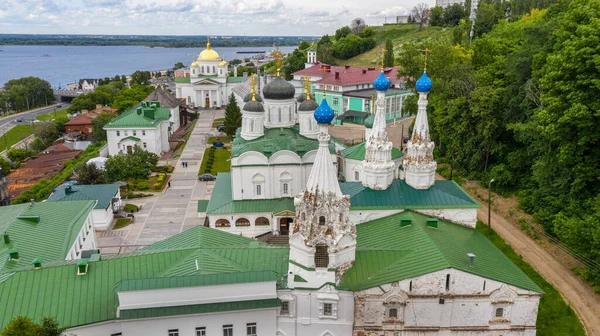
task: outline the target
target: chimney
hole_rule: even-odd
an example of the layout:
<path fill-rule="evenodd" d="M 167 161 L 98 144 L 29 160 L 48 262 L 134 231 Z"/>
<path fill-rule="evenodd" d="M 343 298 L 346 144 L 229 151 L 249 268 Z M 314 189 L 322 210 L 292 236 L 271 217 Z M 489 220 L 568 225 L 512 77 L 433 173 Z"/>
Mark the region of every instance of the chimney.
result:
<path fill-rule="evenodd" d="M 35 204 L 35 199 L 31 198 L 33 199 L 30 199 L 30 206 L 34 206 Z"/>
<path fill-rule="evenodd" d="M 294 289 L 295 287 L 294 281 L 295 276 L 293 272 L 294 271 L 289 271 L 287 278 L 287 287 L 291 289 Z"/>
<path fill-rule="evenodd" d="M 11 242 L 10 241 L 9 235 L 6 231 L 3 235 L 3 239 L 6 246 L 7 245 Z"/>
<path fill-rule="evenodd" d="M 362 73 L 365 74 L 367 73 L 367 70 L 366 69 L 362 69 Z"/>
<path fill-rule="evenodd" d="M 349 69 L 350 67 L 350 65 L 345 65 L 345 69 Z"/>
<path fill-rule="evenodd" d="M 243 72 L 243 82 L 246 82 L 248 78 L 248 72 Z"/>
<path fill-rule="evenodd" d="M 335 72 L 335 79 L 339 79 L 339 72 Z"/>
<path fill-rule="evenodd" d="M 88 259 L 86 258 L 82 258 L 77 261 L 77 275 L 84 275 L 87 273 L 88 269 Z"/>
<path fill-rule="evenodd" d="M 10 249 L 9 252 L 9 256 L 10 260 L 14 261 L 18 261 L 19 259 L 19 253 L 18 249 Z"/>
<path fill-rule="evenodd" d="M 70 193 L 72 191 L 72 187 L 73 186 L 69 185 L 65 188 L 65 193 Z"/>
<path fill-rule="evenodd" d="M 469 267 L 472 267 L 475 259 L 476 255 L 472 253 L 468 253 L 467 255 L 468 257 Z"/>
<path fill-rule="evenodd" d="M 41 258 L 36 258 L 32 261 L 32 265 L 33 264 L 35 269 L 40 269 L 41 267 Z"/>

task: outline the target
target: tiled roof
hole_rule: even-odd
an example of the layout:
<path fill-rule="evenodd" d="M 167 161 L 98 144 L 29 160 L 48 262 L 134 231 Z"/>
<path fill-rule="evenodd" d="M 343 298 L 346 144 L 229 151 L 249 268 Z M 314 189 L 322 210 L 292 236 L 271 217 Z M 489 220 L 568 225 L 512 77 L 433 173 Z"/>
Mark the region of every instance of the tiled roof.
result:
<path fill-rule="evenodd" d="M 439 220 L 437 229 L 428 227 L 426 223 L 426 216 L 409 211 L 357 225 L 357 247 L 355 264 L 343 275 L 339 287 L 355 291 L 365 289 L 450 268 L 456 269 L 540 293 L 544 293 L 535 283 L 479 231 L 444 221 Z M 467 253 L 472 253 L 476 255 L 473 265 L 469 266 Z M 404 219 L 411 219 L 412 225 L 401 228 L 400 223 Z"/>
<path fill-rule="evenodd" d="M 83 114 L 72 119 L 65 123 L 65 126 L 76 126 L 87 125 L 91 125 L 92 123 L 93 118 L 87 113 L 88 114 Z"/>
<path fill-rule="evenodd" d="M 161 107 L 170 108 L 174 108 L 180 106 L 180 101 L 172 94 L 165 90 L 161 86 L 157 86 L 153 92 L 143 100 L 147 102 L 159 101 Z"/>
<path fill-rule="evenodd" d="M 347 85 L 372 83 L 379 75 L 382 69 L 377 68 L 363 68 L 347 66 L 330 66 L 330 71 L 326 72 L 326 80 L 320 79 L 319 81 L 313 82 L 318 84 L 326 82 L 329 85 L 338 85 L 342 86 Z M 306 75 L 311 76 L 323 77 L 323 72 L 320 68 L 325 64 L 318 62 L 317 64 L 309 68 L 298 71 L 292 74 L 302 76 Z M 399 83 L 402 81 L 397 78 L 397 69 L 392 67 L 393 68 L 385 68 L 385 76 L 394 84 Z"/>
<path fill-rule="evenodd" d="M 219 173 L 216 180 L 210 200 L 206 209 L 206 213 L 211 215 L 218 214 L 249 213 L 259 213 L 263 212 L 272 213 L 276 213 L 287 210 L 295 213 L 295 210 L 293 198 L 284 198 L 257 200 L 233 200 L 232 194 L 231 173 Z"/>
<path fill-rule="evenodd" d="M 356 145 L 345 149 L 341 151 L 342 157 L 350 159 L 362 161 L 365 157 L 366 147 L 366 141 Z M 391 152 L 392 160 L 402 157 L 405 154 L 397 148 L 393 147 Z"/>
<path fill-rule="evenodd" d="M 170 307 L 152 308 L 126 310 L 122 310 L 119 319 L 133 319 L 146 318 L 192 314 L 211 313 L 229 311 L 235 311 L 253 309 L 259 309 L 280 307 L 282 302 L 278 299 L 263 299 L 261 300 L 241 301 L 203 304 Z"/>
<path fill-rule="evenodd" d="M 253 140 L 245 140 L 238 134 L 236 136 L 232 146 L 232 157 L 237 157 L 243 153 L 252 151 L 259 152 L 269 157 L 279 151 L 286 150 L 292 151 L 300 156 L 304 156 L 308 151 L 317 150 L 319 145 L 318 140 L 305 137 L 299 134 L 299 127 L 297 125 L 291 128 L 273 128 L 269 129 L 265 128 L 263 136 Z M 335 145 L 330 141 L 330 152 L 335 153 Z M 242 130 L 238 128 L 238 132 Z"/>
<path fill-rule="evenodd" d="M 132 108 L 120 115 L 115 119 L 107 124 L 104 128 L 106 129 L 115 128 L 156 128 L 161 121 L 169 120 L 170 116 L 170 108 L 154 107 L 150 106 L 151 102 L 143 102 L 142 105 Z"/>
<path fill-rule="evenodd" d="M 119 184 L 100 184 L 96 185 L 82 185 L 60 186 L 49 196 L 48 201 L 61 201 L 84 200 L 96 200 L 97 202 L 95 209 L 107 209 L 111 203 L 113 198 L 117 195 L 119 188 Z"/>
<path fill-rule="evenodd" d="M 42 262 L 64 260 L 86 220 L 87 216 L 94 206 L 95 201 L 72 201 L 68 202 L 44 202 L 31 204 L 24 204 L 0 207 L 0 233 L 8 233 L 10 241 L 7 245 L 4 240 L 0 240 L 0 268 L 2 272 L 18 269 L 28 269 L 33 268 L 32 261 L 36 258 L 41 258 Z M 8 250 L 17 248 L 19 252 L 19 261 L 8 260 Z"/>
<path fill-rule="evenodd" d="M 339 183 L 342 193 L 351 197 L 351 210 L 384 209 L 439 209 L 462 208 L 480 208 L 481 206 L 474 200 L 459 186 L 454 181 L 442 180 L 436 180 L 434 185 L 428 189 L 418 190 L 408 186 L 404 180 L 394 180 L 390 186 L 384 190 L 373 190 L 363 186 L 361 182 L 351 182 Z"/>

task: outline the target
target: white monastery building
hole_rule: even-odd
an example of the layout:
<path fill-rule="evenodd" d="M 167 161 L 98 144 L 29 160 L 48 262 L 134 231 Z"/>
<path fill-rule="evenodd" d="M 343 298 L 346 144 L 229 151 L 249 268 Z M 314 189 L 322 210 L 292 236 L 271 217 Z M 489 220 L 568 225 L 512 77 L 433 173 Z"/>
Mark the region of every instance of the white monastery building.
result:
<path fill-rule="evenodd" d="M 398 164 L 385 131 L 383 98 L 390 84 L 383 70 L 373 85 L 378 92 L 375 115 L 363 148 L 362 171 L 356 181 L 338 182 L 339 170 L 336 146 L 327 132 L 335 114 L 325 98 L 317 105 L 307 87 L 306 98 L 296 109 L 293 85 L 278 76 L 264 87 L 262 100 L 253 90 L 243 107 L 243 121 L 232 147 L 232 172 L 218 175 L 210 201 L 200 202 L 198 211 L 207 213 L 207 226 L 198 226 L 132 253 L 98 257 L 84 257 L 72 262 L 48 263 L 39 267 L 23 263 L 3 269 L 0 278 L 0 326 L 5 326 L 13 316 L 54 316 L 67 333 L 82 336 L 110 335 L 189 336 L 387 336 L 391 335 L 490 336 L 535 336 L 539 301 L 543 291 L 475 228 L 477 203 L 452 181 L 434 181 L 433 143 L 429 136 L 426 105 L 432 83 L 425 72 L 416 85 L 420 96 L 418 118 L 403 161 L 404 179 L 397 175 Z"/>

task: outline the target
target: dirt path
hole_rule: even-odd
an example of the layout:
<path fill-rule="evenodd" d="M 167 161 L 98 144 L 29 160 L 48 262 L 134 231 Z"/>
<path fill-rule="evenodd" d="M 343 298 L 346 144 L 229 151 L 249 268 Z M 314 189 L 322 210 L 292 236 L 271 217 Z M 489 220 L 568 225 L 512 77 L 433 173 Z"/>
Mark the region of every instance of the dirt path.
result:
<path fill-rule="evenodd" d="M 521 230 L 494 210 L 491 215 L 492 228 L 519 254 L 549 282 L 556 287 L 565 299 L 573 308 L 577 313 L 586 328 L 588 335 L 600 335 L 600 296 L 594 293 L 591 287 L 578 277 L 568 268 L 559 262 L 547 251 L 538 244 Z M 483 208 L 478 210 L 478 216 L 480 220 L 487 224 L 488 209 L 487 204 L 482 202 Z"/>

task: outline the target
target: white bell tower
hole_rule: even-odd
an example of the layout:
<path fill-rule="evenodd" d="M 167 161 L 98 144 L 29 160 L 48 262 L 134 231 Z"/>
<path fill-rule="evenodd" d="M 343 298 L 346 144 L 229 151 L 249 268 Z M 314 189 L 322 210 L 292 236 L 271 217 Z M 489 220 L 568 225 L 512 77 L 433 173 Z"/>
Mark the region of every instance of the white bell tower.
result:
<path fill-rule="evenodd" d="M 309 68 L 317 64 L 317 54 L 315 49 L 314 48 L 314 44 L 313 44 L 307 53 L 307 61 L 305 64 L 305 68 Z"/>

